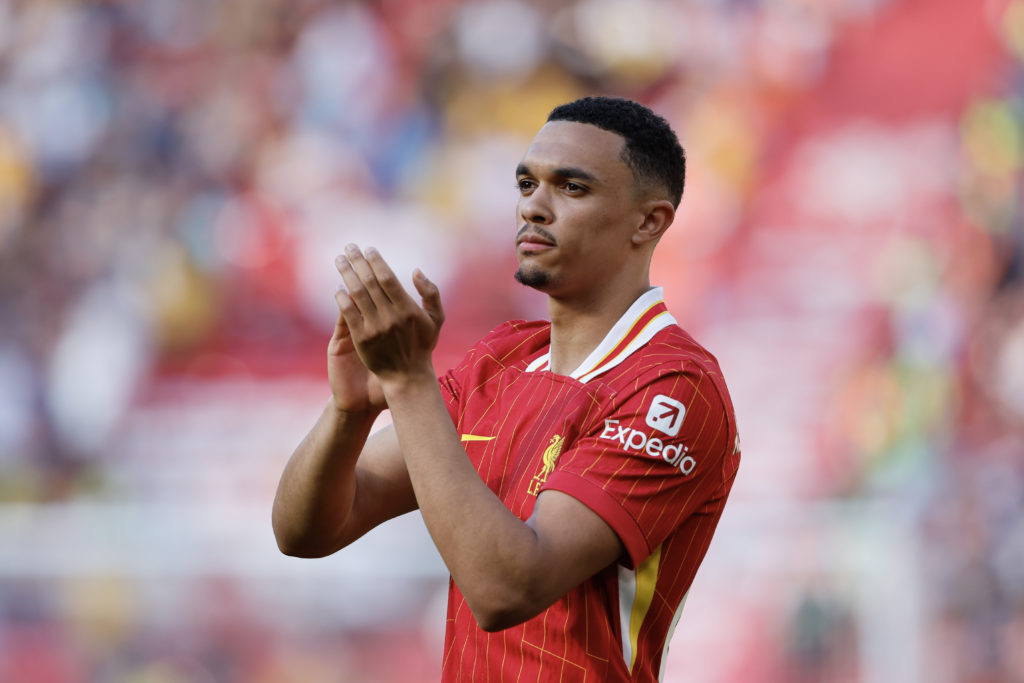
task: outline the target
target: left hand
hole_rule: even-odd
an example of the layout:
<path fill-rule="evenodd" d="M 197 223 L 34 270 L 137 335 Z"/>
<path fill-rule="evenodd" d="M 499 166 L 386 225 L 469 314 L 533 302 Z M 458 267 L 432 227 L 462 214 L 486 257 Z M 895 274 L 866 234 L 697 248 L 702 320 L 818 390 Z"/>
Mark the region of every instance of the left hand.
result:
<path fill-rule="evenodd" d="M 435 379 L 431 355 L 437 343 L 444 316 L 438 289 L 418 268 L 413 275 L 413 283 L 421 298 L 422 306 L 416 303 L 399 282 L 392 270 L 376 250 L 371 247 L 364 254 L 355 244 L 350 244 L 336 261 L 348 292 L 337 293 L 337 299 L 357 353 L 365 366 L 381 380 L 382 384 L 425 375 Z"/>

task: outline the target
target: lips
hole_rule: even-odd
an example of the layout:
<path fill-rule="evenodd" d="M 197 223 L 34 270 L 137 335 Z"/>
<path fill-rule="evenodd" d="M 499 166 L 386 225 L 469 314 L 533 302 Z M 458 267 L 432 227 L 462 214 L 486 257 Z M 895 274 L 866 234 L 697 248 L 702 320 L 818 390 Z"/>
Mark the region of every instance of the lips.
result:
<path fill-rule="evenodd" d="M 552 248 L 556 245 L 553 240 L 534 232 L 530 231 L 522 234 L 517 238 L 517 244 L 520 250 L 526 252 L 536 252 Z"/>

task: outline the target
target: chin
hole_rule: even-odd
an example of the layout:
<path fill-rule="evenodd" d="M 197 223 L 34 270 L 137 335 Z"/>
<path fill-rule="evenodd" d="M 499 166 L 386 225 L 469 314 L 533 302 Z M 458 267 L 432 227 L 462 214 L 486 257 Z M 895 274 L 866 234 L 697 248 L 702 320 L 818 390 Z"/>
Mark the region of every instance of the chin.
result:
<path fill-rule="evenodd" d="M 516 272 L 514 276 L 517 281 L 526 286 L 539 290 L 543 290 L 550 284 L 552 279 L 549 273 L 539 269 L 525 267 L 521 265 Z"/>

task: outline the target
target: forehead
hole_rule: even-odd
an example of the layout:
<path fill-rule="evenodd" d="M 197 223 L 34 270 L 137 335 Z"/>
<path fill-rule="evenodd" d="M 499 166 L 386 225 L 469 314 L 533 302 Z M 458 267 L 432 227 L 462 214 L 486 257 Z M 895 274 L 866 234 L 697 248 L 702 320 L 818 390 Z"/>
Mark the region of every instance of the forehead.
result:
<path fill-rule="evenodd" d="M 586 170 L 600 178 L 615 175 L 632 175 L 622 157 L 625 140 L 620 135 L 589 124 L 563 121 L 547 122 L 533 139 L 523 158 L 523 163 L 536 173 L 544 169 L 565 168 L 578 168 Z"/>

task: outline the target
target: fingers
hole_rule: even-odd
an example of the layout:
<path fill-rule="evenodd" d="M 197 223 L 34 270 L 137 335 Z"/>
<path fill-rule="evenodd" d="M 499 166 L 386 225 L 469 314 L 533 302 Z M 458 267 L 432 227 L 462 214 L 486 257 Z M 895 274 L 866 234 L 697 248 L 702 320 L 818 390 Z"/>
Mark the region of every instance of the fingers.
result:
<path fill-rule="evenodd" d="M 347 291 L 343 288 L 339 288 L 335 294 L 335 299 L 338 305 L 339 311 L 339 316 L 336 322 L 334 333 L 332 339 L 340 341 L 347 338 L 352 338 L 352 329 L 359 329 L 363 322 L 363 318 L 359 308 Z"/>
<path fill-rule="evenodd" d="M 411 304 L 412 300 L 390 267 L 376 249 L 369 247 L 366 252 L 365 258 L 382 293 L 393 303 L 400 306 L 405 306 Z"/>
<path fill-rule="evenodd" d="M 413 275 L 413 283 L 421 297 L 423 308 L 439 327 L 444 323 L 445 316 L 438 287 L 424 275 L 421 270 L 416 269 Z"/>
<path fill-rule="evenodd" d="M 348 337 L 351 335 L 346 321 L 344 315 L 342 296 L 350 302 L 343 287 L 339 286 L 339 288 L 334 295 L 339 308 L 339 312 L 333 333 L 333 337 L 338 339 Z"/>
<path fill-rule="evenodd" d="M 344 280 L 344 288 L 335 294 L 344 319 L 350 327 L 372 319 L 379 322 L 389 319 L 414 317 L 419 307 L 402 285 L 393 271 L 377 250 L 371 247 L 364 253 L 351 243 L 345 250 L 345 254 L 337 257 L 336 264 Z M 439 327 L 445 317 L 438 288 L 418 268 L 414 273 L 413 282 L 422 300 L 422 308 Z"/>
<path fill-rule="evenodd" d="M 336 322 L 333 334 L 328 344 L 328 355 L 339 355 L 355 348 L 351 333 L 339 299 L 339 313 Z M 348 304 L 353 311 L 356 309 L 349 299 Z M 359 315 L 356 310 L 355 315 Z"/>
<path fill-rule="evenodd" d="M 352 243 L 346 246 L 344 255 L 339 255 L 336 259 L 336 266 L 343 279 L 349 297 L 358 308 L 361 314 L 365 316 L 372 316 L 380 309 L 388 307 L 392 302 L 382 289 L 379 281 L 372 268 L 359 248 Z"/>

